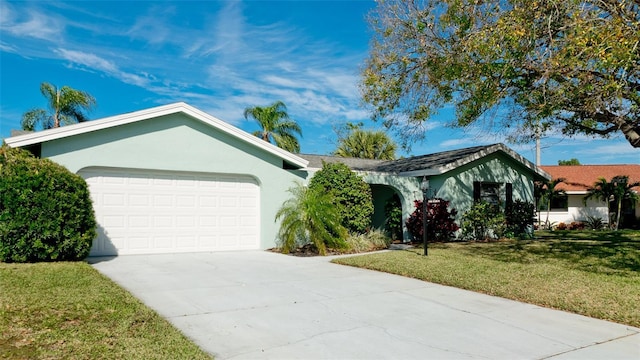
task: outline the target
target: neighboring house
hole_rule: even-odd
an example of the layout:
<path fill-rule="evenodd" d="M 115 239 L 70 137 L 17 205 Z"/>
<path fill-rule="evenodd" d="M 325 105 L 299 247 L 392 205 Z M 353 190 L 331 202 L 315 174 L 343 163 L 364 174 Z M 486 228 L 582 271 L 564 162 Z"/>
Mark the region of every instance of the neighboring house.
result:
<path fill-rule="evenodd" d="M 502 144 L 476 147 L 390 161 L 378 161 L 292 154 L 184 103 L 176 103 L 121 115 L 12 137 L 4 140 L 9 146 L 26 148 L 38 156 L 53 160 L 86 179 L 93 199 L 98 223 L 98 234 L 91 251 L 92 256 L 113 255 L 263 249 L 274 247 L 279 224 L 274 221 L 276 212 L 289 196 L 288 189 L 296 182 L 306 182 L 322 165 L 322 160 L 344 162 L 371 184 L 375 207 L 374 226 L 384 225 L 384 203 L 396 193 L 401 199 L 404 219 L 414 210 L 413 200 L 422 198 L 420 183 L 424 176 L 430 180 L 431 187 L 430 196 L 445 198 L 462 214 L 477 198 L 505 205 L 516 199 L 533 202 L 533 181 L 550 178 L 547 174 Z"/>
<path fill-rule="evenodd" d="M 545 171 L 551 175 L 553 179 L 565 178 L 565 182 L 557 185 L 556 189 L 564 190 L 567 195 L 556 200 L 552 203 L 549 215 L 549 221 L 553 224 L 577 222 L 584 222 L 589 217 L 597 217 L 609 222 L 609 211 L 606 202 L 592 198 L 585 203 L 584 198 L 587 194 L 588 189 L 601 178 L 605 178 L 609 183 L 615 176 L 624 175 L 629 176 L 629 182 L 640 182 L 640 165 L 632 164 L 626 165 L 585 165 L 563 166 L 539 166 Z M 626 201 L 623 205 L 621 227 L 627 227 L 632 226 L 640 216 L 640 202 L 633 203 Z M 546 220 L 546 211 L 542 210 L 541 215 L 542 222 Z M 634 191 L 639 192 L 640 187 L 636 187 Z"/>

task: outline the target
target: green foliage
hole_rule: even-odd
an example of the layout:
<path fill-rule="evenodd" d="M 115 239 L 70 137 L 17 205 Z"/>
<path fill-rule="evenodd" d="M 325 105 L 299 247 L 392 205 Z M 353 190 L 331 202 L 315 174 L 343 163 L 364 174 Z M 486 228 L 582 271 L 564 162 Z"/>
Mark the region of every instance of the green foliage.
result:
<path fill-rule="evenodd" d="M 615 213 L 616 219 L 610 219 L 610 225 L 616 230 L 618 229 L 619 225 L 622 207 L 622 203 L 624 199 L 629 199 L 635 202 L 640 196 L 633 191 L 634 187 L 640 186 L 640 182 L 629 183 L 629 177 L 625 175 L 619 175 L 613 177 L 609 183 L 605 178 L 600 178 L 587 190 L 587 194 L 584 199 L 585 203 L 588 199 L 594 198 L 607 203 L 609 207 L 609 211 Z M 614 209 L 610 208 L 613 203 Z"/>
<path fill-rule="evenodd" d="M 0 261 L 9 262 L 23 262 L 77 260 L 84 259 L 89 253 L 93 240 L 96 235 L 96 224 L 92 204 L 86 182 L 79 176 L 71 173 L 65 168 L 47 159 L 38 159 L 21 149 L 10 149 L 5 145 L 0 150 Z"/>
<path fill-rule="evenodd" d="M 300 145 L 296 135 L 301 135 L 301 129 L 297 123 L 288 116 L 286 105 L 281 101 L 277 101 L 266 107 L 261 107 L 257 106 L 244 108 L 244 117 L 247 119 L 252 118 L 257 121 L 261 129 L 252 133 L 256 136 L 267 142 L 274 141 L 275 145 L 285 150 L 296 153 L 300 152 Z"/>
<path fill-rule="evenodd" d="M 543 207 L 546 209 L 546 219 L 543 226 L 547 229 L 551 229 L 551 224 L 549 220 L 550 213 L 553 200 L 566 196 L 566 191 L 560 189 L 556 189 L 560 184 L 564 183 L 565 179 L 563 178 L 558 178 L 556 179 L 552 179 L 547 181 L 539 182 L 535 185 L 533 185 L 537 188 L 533 191 L 538 192 L 536 196 L 540 196 L 538 203 L 538 214 Z"/>
<path fill-rule="evenodd" d="M 486 241 L 499 238 L 504 234 L 505 228 L 505 219 L 499 207 L 485 202 L 475 202 L 468 211 L 463 214 L 462 219 L 462 238 L 466 240 L 471 240 Z"/>
<path fill-rule="evenodd" d="M 572 158 L 569 160 L 558 160 L 558 165 L 563 166 L 574 166 L 581 165 L 578 159 L 576 158 Z"/>
<path fill-rule="evenodd" d="M 342 249 L 347 248 L 346 240 L 348 232 L 340 223 L 339 209 L 333 202 L 330 194 L 298 184 L 288 190 L 293 196 L 284 202 L 276 215 L 276 220 L 281 220 L 278 237 L 283 253 L 288 253 L 300 246 L 311 243 L 316 247 L 320 255 L 326 255 L 327 248 Z"/>
<path fill-rule="evenodd" d="M 393 141 L 385 132 L 381 131 L 365 130 L 357 128 L 351 129 L 348 135 L 344 137 L 339 137 L 338 142 L 338 146 L 334 153 L 336 156 L 369 159 L 391 160 L 395 158 L 396 145 Z"/>
<path fill-rule="evenodd" d="M 592 216 L 587 216 L 586 223 L 586 225 L 589 229 L 594 230 L 602 230 L 605 228 L 605 224 L 604 220 L 600 217 Z"/>
<path fill-rule="evenodd" d="M 398 195 L 394 194 L 395 195 L 386 201 L 385 208 L 385 216 L 386 218 L 385 227 L 392 239 L 403 239 L 402 224 L 402 207 L 400 199 Z"/>
<path fill-rule="evenodd" d="M 63 86 L 58 88 L 54 85 L 44 82 L 40 88 L 41 92 L 46 99 L 51 113 L 43 109 L 32 109 L 24 114 L 22 120 L 22 126 L 23 130 L 35 131 L 39 124 L 44 129 L 56 128 L 60 126 L 89 120 L 82 111 L 90 111 L 96 104 L 95 99 L 89 94 L 85 92 L 73 89 L 67 86 Z"/>
<path fill-rule="evenodd" d="M 343 226 L 347 228 L 350 232 L 359 233 L 364 233 L 370 228 L 374 209 L 371 190 L 370 186 L 344 164 L 340 163 L 323 163 L 323 168 L 314 174 L 309 183 L 309 188 L 319 192 L 329 194 L 338 209 L 339 219 Z"/>
<path fill-rule="evenodd" d="M 535 208 L 534 204 L 517 199 L 509 207 L 505 212 L 506 232 L 512 234 L 517 237 L 530 237 L 532 234 L 535 217 Z"/>
<path fill-rule="evenodd" d="M 453 104 L 456 111 L 455 126 L 465 126 L 484 121 L 489 131 L 503 130 L 515 140 L 530 141 L 533 135 L 556 131 L 571 136 L 579 133 L 605 137 L 622 133 L 633 147 L 640 147 L 640 8 L 638 1 L 559 0 L 541 1 L 508 0 L 504 1 L 436 0 L 417 1 L 389 0 L 380 2 L 369 18 L 374 34 L 370 54 L 362 74 L 361 88 L 365 102 L 369 104 L 375 118 L 382 119 L 387 127 L 395 129 L 405 143 L 424 135 L 426 127 L 423 123 L 444 107 Z"/>
<path fill-rule="evenodd" d="M 389 247 L 391 240 L 382 230 L 375 229 L 363 234 L 352 234 L 347 238 L 347 242 L 350 252 L 357 253 L 367 252 L 385 249 Z"/>

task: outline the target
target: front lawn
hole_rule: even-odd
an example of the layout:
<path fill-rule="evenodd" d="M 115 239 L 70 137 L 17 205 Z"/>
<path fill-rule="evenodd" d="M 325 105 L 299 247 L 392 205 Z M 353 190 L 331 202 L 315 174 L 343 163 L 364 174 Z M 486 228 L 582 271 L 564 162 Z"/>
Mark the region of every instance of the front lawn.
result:
<path fill-rule="evenodd" d="M 16 264 L 0 263 L 0 357 L 12 359 L 32 359 L 36 358 L 59 359 L 205 359 L 211 358 L 156 313 L 84 262 L 62 262 L 58 263 Z"/>
<path fill-rule="evenodd" d="M 538 240 L 524 241 L 505 241 L 489 243 L 458 243 L 430 244 L 428 257 L 422 256 L 422 249 L 389 252 L 335 259 L 336 263 L 382 271 L 530 303 L 630 325 L 640 327 L 640 231 L 598 232 L 580 231 L 537 232 Z"/>

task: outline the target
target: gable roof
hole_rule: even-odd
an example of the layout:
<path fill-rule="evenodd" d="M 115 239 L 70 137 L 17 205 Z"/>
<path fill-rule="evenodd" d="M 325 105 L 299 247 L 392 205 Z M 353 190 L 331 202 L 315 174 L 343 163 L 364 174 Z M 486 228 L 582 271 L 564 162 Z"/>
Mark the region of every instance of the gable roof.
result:
<path fill-rule="evenodd" d="M 617 165 L 585 165 L 563 166 L 541 166 L 541 168 L 550 174 L 553 179 L 564 178 L 565 182 L 557 185 L 557 189 L 565 190 L 568 194 L 575 193 L 580 194 L 584 193 L 600 178 L 605 178 L 608 182 L 614 177 L 620 175 L 628 175 L 630 182 L 640 182 L 640 165 L 634 164 L 621 164 Z M 640 188 L 636 187 L 635 189 L 640 192 Z"/>
<path fill-rule="evenodd" d="M 418 156 L 387 161 L 366 159 L 344 158 L 331 156 L 311 155 L 302 154 L 301 156 L 309 161 L 309 167 L 322 167 L 322 160 L 329 163 L 340 162 L 345 164 L 354 170 L 371 171 L 386 173 L 390 173 L 402 176 L 426 176 L 442 174 L 491 154 L 498 152 L 504 153 L 512 158 L 541 177 L 549 179 L 550 175 L 545 172 L 526 159 L 503 144 L 495 144 L 484 146 L 478 146 Z"/>
<path fill-rule="evenodd" d="M 549 178 L 550 176 L 532 163 L 503 144 L 499 143 L 485 146 L 478 146 L 460 149 L 441 152 L 391 161 L 378 165 L 375 169 L 375 171 L 396 173 L 405 176 L 412 176 L 437 175 L 445 173 L 494 153 L 501 152 L 512 158 L 539 176 L 545 178 Z"/>
<path fill-rule="evenodd" d="M 12 147 L 22 147 L 82 134 L 146 120 L 172 114 L 182 113 L 231 136 L 255 146 L 282 159 L 295 167 L 302 168 L 306 167 L 308 163 L 305 159 L 273 145 L 229 124 L 183 102 L 166 105 L 114 116 L 46 130 L 6 138 L 5 142 Z"/>

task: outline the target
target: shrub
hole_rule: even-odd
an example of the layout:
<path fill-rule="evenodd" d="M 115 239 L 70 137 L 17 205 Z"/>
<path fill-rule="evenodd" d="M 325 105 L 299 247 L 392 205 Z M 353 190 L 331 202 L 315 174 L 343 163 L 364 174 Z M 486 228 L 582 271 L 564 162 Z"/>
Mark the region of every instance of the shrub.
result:
<path fill-rule="evenodd" d="M 573 221 L 575 222 L 571 222 L 568 226 L 568 230 L 582 230 L 586 228 L 586 226 L 584 223 L 577 221 L 579 222 Z"/>
<path fill-rule="evenodd" d="M 394 193 L 394 196 L 387 201 L 385 205 L 385 216 L 386 218 L 385 227 L 389 234 L 392 239 L 403 239 L 402 226 L 402 208 L 400 199 L 398 195 Z"/>
<path fill-rule="evenodd" d="M 347 239 L 347 243 L 351 252 L 357 253 L 366 252 L 385 249 L 388 248 L 391 240 L 385 233 L 380 230 L 372 230 L 364 234 L 351 234 Z"/>
<path fill-rule="evenodd" d="M 12 149 L 5 145 L 0 150 L 0 262 L 72 261 L 84 259 L 89 253 L 96 231 L 95 217 L 86 182 L 79 176 L 70 172 L 65 168 L 47 159 L 38 159 L 23 149 Z"/>
<path fill-rule="evenodd" d="M 527 202 L 517 199 L 508 208 L 505 213 L 506 231 L 517 237 L 527 237 L 532 235 L 532 231 L 535 218 L 535 204 Z"/>
<path fill-rule="evenodd" d="M 298 184 L 288 190 L 293 196 L 284 202 L 276 215 L 276 220 L 282 219 L 278 235 L 279 242 L 283 253 L 288 253 L 300 246 L 311 243 L 316 247 L 320 255 L 326 255 L 327 248 L 348 248 L 345 240 L 347 236 L 347 230 L 340 224 L 337 207 L 329 194 Z"/>
<path fill-rule="evenodd" d="M 499 238 L 504 234 L 505 228 L 505 221 L 504 216 L 501 212 L 499 207 L 485 202 L 475 202 L 472 206 L 462 217 L 462 238 L 466 240 L 478 240 L 485 241 Z"/>
<path fill-rule="evenodd" d="M 568 228 L 567 224 L 563 223 L 565 222 L 562 222 L 558 223 L 555 229 L 556 230 L 561 230 L 559 231 L 565 230 L 569 229 Z"/>
<path fill-rule="evenodd" d="M 586 220 L 586 222 L 585 226 L 590 229 L 593 230 L 603 230 L 605 227 L 605 223 L 603 219 L 599 217 L 592 216 L 588 216 Z"/>
<path fill-rule="evenodd" d="M 372 215 L 374 210 L 371 191 L 369 185 L 342 163 L 323 163 L 323 168 L 312 177 L 309 184 L 309 188 L 327 194 L 332 198 L 338 209 L 339 218 L 343 226 L 351 232 L 358 233 L 363 233 L 367 231 L 371 225 Z"/>
<path fill-rule="evenodd" d="M 449 202 L 439 198 L 427 203 L 427 239 L 429 242 L 438 241 L 449 241 L 460 227 L 455 222 L 455 217 L 457 213 L 456 209 L 448 210 Z M 423 202 L 417 199 L 414 203 L 416 209 L 409 217 L 406 222 L 407 229 L 410 233 L 414 241 L 422 241 L 423 237 Z"/>

